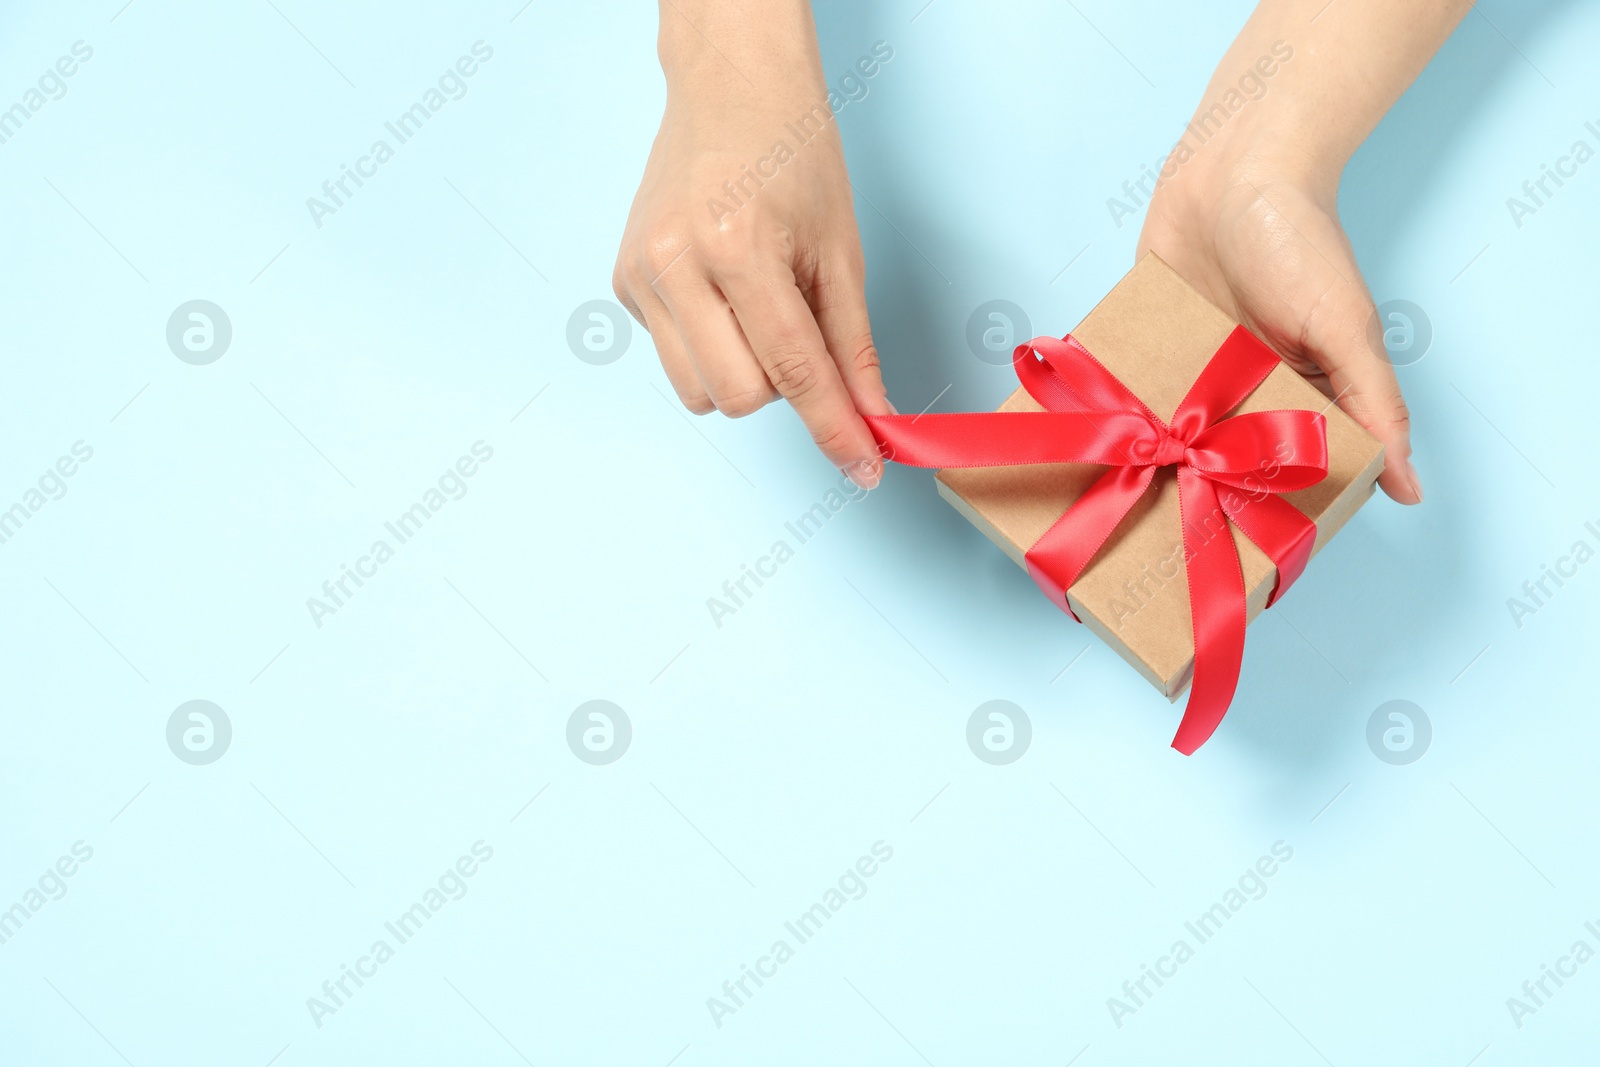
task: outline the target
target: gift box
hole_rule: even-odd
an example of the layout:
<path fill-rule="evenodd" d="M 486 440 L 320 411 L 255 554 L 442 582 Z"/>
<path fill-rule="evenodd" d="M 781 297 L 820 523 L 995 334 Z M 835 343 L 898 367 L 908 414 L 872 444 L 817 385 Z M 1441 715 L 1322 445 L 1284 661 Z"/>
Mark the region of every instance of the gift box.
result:
<path fill-rule="evenodd" d="M 1286 589 L 1305 564 L 1372 494 L 1383 460 L 1383 446 L 1320 392 L 1151 252 L 1136 265 L 1065 339 L 1041 338 L 1018 348 L 1016 367 L 1024 384 L 993 413 L 869 419 L 888 458 L 939 469 L 939 493 L 1169 699 L 1176 701 L 1196 677 L 1196 625 L 1200 626 L 1205 695 L 1198 684 L 1187 715 L 1174 746 L 1189 753 L 1209 736 L 1233 697 L 1245 626 Z"/>

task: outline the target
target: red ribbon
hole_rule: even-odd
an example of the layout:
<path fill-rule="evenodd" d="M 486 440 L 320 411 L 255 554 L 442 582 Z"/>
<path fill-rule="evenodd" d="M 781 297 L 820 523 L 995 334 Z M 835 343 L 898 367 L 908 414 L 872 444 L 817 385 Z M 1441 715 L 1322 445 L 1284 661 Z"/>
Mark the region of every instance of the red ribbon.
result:
<path fill-rule="evenodd" d="M 1017 348 L 1013 364 L 1025 389 L 1046 411 L 873 416 L 865 419 L 888 459 L 913 466 L 951 468 L 1087 462 L 1110 467 L 1025 554 L 1029 572 L 1048 597 L 1076 620 L 1065 595 L 1152 482 L 1157 467 L 1176 466 L 1195 653 L 1192 692 L 1172 746 L 1190 755 L 1211 736 L 1229 707 L 1238 682 L 1246 628 L 1246 594 L 1236 544 L 1219 517 L 1225 515 L 1277 565 L 1278 577 L 1269 607 L 1294 583 L 1310 556 L 1317 528 L 1309 518 L 1277 495 L 1317 484 L 1327 473 L 1326 423 L 1320 412 L 1279 410 L 1224 416 L 1240 404 L 1280 362 L 1275 352 L 1240 325 L 1215 353 L 1177 409 L 1170 425 L 1165 423 L 1073 338 L 1038 338 Z"/>

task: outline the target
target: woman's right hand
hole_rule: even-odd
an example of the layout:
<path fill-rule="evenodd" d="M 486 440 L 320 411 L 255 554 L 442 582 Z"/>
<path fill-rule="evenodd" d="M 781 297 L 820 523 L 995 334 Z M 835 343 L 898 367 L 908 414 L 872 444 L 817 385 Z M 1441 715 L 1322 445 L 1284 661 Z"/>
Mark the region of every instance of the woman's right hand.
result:
<path fill-rule="evenodd" d="M 809 6 L 801 0 L 751 6 L 739 0 L 663 0 L 660 52 L 669 87 L 666 110 L 626 225 L 612 281 L 618 297 L 651 335 L 665 371 L 683 404 L 698 415 L 716 409 L 733 418 L 753 412 L 780 396 L 789 401 L 825 457 L 865 489 L 875 487 L 883 464 L 862 415 L 890 414 L 868 320 L 863 259 L 841 144 L 823 80 Z"/>

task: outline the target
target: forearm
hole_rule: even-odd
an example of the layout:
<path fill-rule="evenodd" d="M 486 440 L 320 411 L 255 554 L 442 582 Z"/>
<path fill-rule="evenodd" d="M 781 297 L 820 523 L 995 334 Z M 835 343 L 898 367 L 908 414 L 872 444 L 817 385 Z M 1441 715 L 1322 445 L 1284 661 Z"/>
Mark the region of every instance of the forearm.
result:
<path fill-rule="evenodd" d="M 1472 5 L 1468 0 L 1266 0 L 1262 1 L 1218 66 L 1197 113 L 1197 121 L 1249 72 L 1272 68 L 1272 76 L 1259 78 L 1266 88 L 1259 99 L 1249 101 L 1209 153 L 1226 167 L 1248 166 L 1250 154 L 1270 150 L 1276 167 L 1300 175 L 1311 189 L 1331 193 L 1349 157 L 1414 80 Z"/>

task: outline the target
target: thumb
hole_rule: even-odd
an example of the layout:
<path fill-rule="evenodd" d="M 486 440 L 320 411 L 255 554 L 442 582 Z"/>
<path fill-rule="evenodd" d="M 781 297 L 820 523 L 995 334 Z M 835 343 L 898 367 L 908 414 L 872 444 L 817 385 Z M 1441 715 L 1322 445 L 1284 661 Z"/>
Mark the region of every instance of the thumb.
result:
<path fill-rule="evenodd" d="M 1403 505 L 1422 502 L 1421 482 L 1411 461 L 1410 416 L 1392 365 L 1387 355 L 1374 303 L 1364 284 L 1340 283 L 1322 297 L 1306 324 L 1303 336 L 1304 354 L 1321 368 L 1340 407 L 1384 445 L 1385 457 L 1379 484 L 1390 497 Z"/>

